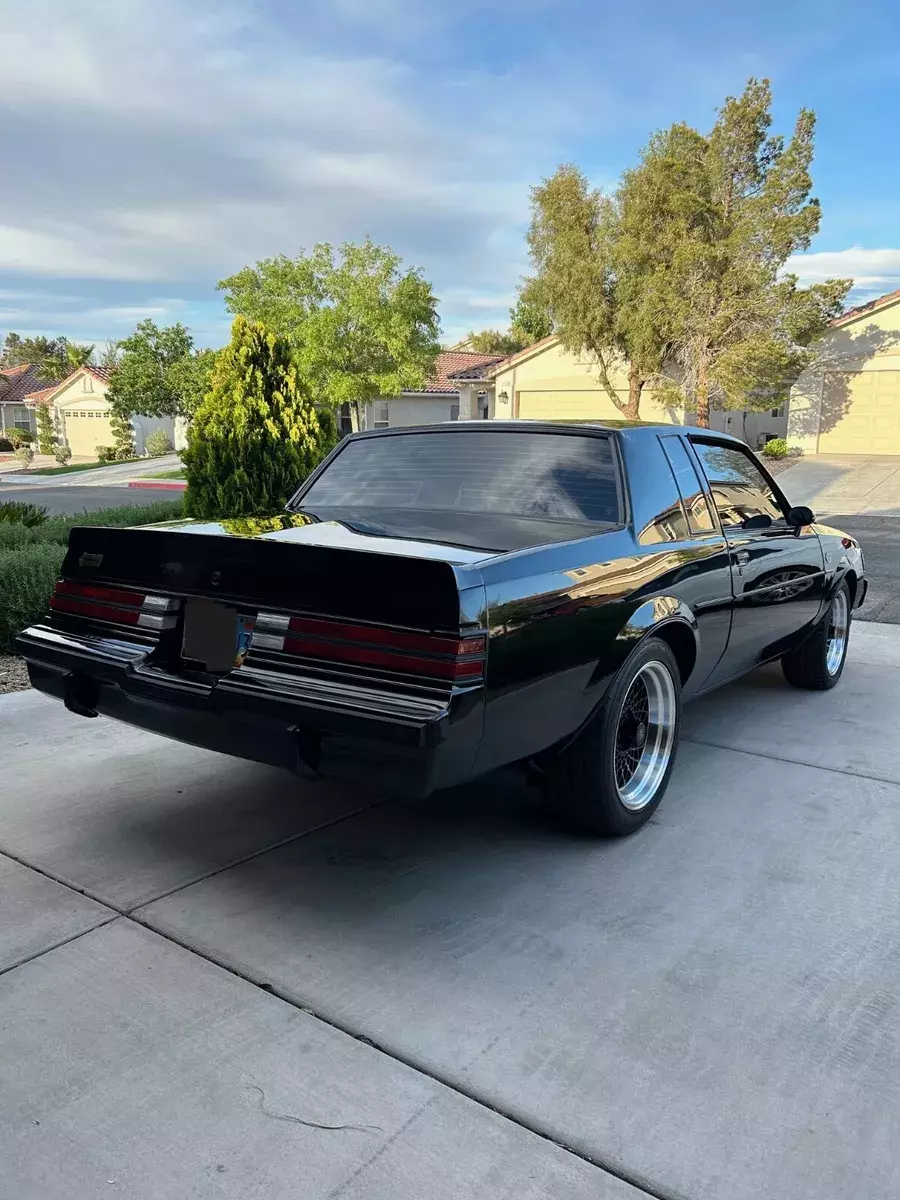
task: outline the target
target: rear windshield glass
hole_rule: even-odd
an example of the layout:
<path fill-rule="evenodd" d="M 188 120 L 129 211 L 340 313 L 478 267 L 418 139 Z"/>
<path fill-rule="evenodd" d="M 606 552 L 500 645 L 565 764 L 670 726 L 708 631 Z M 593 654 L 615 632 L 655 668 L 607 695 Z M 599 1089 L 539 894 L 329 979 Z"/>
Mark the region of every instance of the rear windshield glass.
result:
<path fill-rule="evenodd" d="M 555 520 L 618 524 L 620 520 L 615 468 L 609 441 L 606 437 L 480 430 L 395 435 L 350 441 L 310 489 L 290 506 L 315 512 L 325 509 L 423 509 L 452 512 L 485 513 Z"/>

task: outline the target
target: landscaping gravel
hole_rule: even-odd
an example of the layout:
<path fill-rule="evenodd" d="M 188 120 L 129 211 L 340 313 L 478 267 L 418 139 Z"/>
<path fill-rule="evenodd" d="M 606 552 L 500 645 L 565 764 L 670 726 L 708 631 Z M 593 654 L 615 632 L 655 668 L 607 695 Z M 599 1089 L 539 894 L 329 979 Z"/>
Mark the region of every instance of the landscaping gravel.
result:
<path fill-rule="evenodd" d="M 0 694 L 9 693 L 30 688 L 30 683 L 26 666 L 23 659 L 13 656 L 0 656 Z"/>

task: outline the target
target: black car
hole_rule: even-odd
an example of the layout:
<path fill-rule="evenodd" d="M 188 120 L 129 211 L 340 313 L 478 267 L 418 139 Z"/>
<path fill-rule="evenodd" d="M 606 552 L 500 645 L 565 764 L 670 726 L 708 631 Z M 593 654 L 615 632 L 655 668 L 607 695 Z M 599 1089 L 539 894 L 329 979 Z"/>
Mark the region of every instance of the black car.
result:
<path fill-rule="evenodd" d="M 810 509 L 790 507 L 773 479 L 741 441 L 704 430 L 669 426 L 606 427 L 518 422 L 475 422 L 357 434 L 346 439 L 296 493 L 284 514 L 269 518 L 183 522 L 131 530 L 75 528 L 48 616 L 18 639 L 34 685 L 82 716 L 108 715 L 173 738 L 302 772 L 378 783 L 405 794 L 424 795 L 515 762 L 536 767 L 556 808 L 580 828 L 607 836 L 632 832 L 647 820 L 663 797 L 674 763 L 683 702 L 777 658 L 789 683 L 802 688 L 831 689 L 843 671 L 852 612 L 866 597 L 863 555 L 853 538 L 816 523 Z"/>

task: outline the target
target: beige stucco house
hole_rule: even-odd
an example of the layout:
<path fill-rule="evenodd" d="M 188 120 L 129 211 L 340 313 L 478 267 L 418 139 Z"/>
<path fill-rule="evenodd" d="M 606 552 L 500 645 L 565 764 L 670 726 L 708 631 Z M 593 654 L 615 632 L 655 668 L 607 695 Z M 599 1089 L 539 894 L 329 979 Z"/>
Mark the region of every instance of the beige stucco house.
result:
<path fill-rule="evenodd" d="M 115 443 L 111 422 L 111 407 L 106 395 L 110 374 L 109 367 L 86 366 L 78 369 L 58 384 L 29 394 L 24 399 L 33 412 L 41 405 L 50 405 L 57 439 L 68 446 L 74 458 L 96 458 L 97 446 L 109 446 Z M 159 429 L 167 433 L 171 441 L 177 445 L 175 422 L 168 418 L 160 419 L 132 417 L 136 454 L 145 454 L 145 439 L 150 432 Z"/>
<path fill-rule="evenodd" d="M 900 289 L 847 312 L 834 321 L 820 346 L 814 363 L 801 375 L 791 392 L 788 440 L 806 453 L 851 454 L 900 454 Z"/>

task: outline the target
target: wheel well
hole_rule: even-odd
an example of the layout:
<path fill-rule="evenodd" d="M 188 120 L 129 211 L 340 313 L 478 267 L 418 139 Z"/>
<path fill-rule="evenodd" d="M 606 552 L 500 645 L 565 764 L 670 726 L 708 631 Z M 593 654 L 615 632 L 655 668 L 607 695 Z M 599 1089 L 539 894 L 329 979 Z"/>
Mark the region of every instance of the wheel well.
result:
<path fill-rule="evenodd" d="M 855 605 L 856 596 L 858 584 L 858 580 L 854 571 L 850 568 L 844 577 L 848 585 L 850 592 L 850 605 L 851 613 Z"/>
<path fill-rule="evenodd" d="M 679 669 L 682 686 L 686 684 L 693 670 L 696 660 L 696 640 L 692 631 L 683 621 L 671 621 L 649 631 L 650 635 L 659 638 L 667 643 L 675 656 Z"/>

